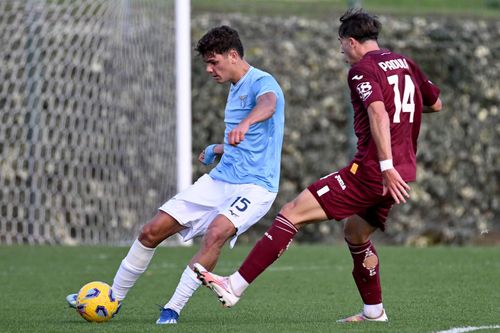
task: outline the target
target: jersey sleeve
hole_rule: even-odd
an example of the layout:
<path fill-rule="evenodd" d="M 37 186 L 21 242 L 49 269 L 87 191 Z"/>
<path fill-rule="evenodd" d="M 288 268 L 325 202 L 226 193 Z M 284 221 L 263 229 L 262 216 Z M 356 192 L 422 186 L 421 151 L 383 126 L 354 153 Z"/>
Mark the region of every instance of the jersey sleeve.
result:
<path fill-rule="evenodd" d="M 413 74 L 416 80 L 417 85 L 420 89 L 422 96 L 423 101 L 423 105 L 428 106 L 432 106 L 437 100 L 440 94 L 440 89 L 430 81 L 422 71 L 413 61 L 409 61 L 411 65 L 413 70 Z"/>
<path fill-rule="evenodd" d="M 432 106 L 437 100 L 440 94 L 440 89 L 436 86 L 429 80 L 426 80 L 420 87 L 423 99 L 423 104 L 426 106 Z"/>
<path fill-rule="evenodd" d="M 370 70 L 363 67 L 352 67 L 348 74 L 348 83 L 352 96 L 358 96 L 363 105 L 367 109 L 370 104 L 376 101 L 384 101 L 382 89 L 373 71 Z"/>
<path fill-rule="evenodd" d="M 252 87 L 252 89 L 255 95 L 256 99 L 262 95 L 266 93 L 270 92 L 274 93 L 278 98 L 279 96 L 279 92 L 278 94 L 279 88 L 277 84 L 277 83 L 272 76 L 268 75 L 266 75 L 261 77 L 255 81 Z"/>

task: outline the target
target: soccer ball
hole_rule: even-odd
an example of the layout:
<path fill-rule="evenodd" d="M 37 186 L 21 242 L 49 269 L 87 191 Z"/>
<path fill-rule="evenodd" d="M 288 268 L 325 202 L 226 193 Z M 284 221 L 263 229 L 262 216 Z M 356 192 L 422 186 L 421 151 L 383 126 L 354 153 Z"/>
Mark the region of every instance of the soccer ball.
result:
<path fill-rule="evenodd" d="M 77 295 L 76 308 L 78 313 L 86 320 L 90 322 L 102 322 L 109 321 L 118 311 L 119 307 L 119 303 L 115 297 L 110 286 L 106 283 L 98 281 L 94 281 L 86 284 L 81 288 Z"/>

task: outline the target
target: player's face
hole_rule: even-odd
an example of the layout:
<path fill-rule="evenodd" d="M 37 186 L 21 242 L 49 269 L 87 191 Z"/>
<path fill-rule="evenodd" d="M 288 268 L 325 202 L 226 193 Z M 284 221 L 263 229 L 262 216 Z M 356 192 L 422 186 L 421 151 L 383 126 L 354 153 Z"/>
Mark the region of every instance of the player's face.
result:
<path fill-rule="evenodd" d="M 344 56 L 346 62 L 352 65 L 353 64 L 357 62 L 359 60 L 355 55 L 353 47 L 353 41 L 351 38 L 347 38 L 339 37 L 338 39 L 340 44 L 341 52 Z"/>
<path fill-rule="evenodd" d="M 214 53 L 206 56 L 202 58 L 206 65 L 206 70 L 212 77 L 217 83 L 224 83 L 230 81 L 232 77 L 232 63 L 231 58 L 228 53 L 224 54 L 220 54 Z"/>

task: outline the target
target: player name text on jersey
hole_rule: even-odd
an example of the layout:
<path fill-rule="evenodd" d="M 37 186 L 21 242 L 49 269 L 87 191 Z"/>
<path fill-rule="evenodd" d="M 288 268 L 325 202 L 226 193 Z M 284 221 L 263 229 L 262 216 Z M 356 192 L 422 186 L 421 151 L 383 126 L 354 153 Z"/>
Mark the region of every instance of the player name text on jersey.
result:
<path fill-rule="evenodd" d="M 402 58 L 397 58 L 399 59 L 394 59 L 378 63 L 379 67 L 381 67 L 384 71 L 393 70 L 401 68 L 409 69 L 409 66 L 407 62 L 406 59 Z"/>

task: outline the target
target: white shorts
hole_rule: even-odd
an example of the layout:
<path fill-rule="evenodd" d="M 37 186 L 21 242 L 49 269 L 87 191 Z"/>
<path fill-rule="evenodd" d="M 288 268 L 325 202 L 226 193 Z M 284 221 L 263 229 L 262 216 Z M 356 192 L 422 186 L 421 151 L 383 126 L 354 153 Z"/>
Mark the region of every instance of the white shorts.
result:
<path fill-rule="evenodd" d="M 186 227 L 179 233 L 185 242 L 195 237 L 204 235 L 208 227 L 217 215 L 221 214 L 227 217 L 233 224 L 237 230 L 236 235 L 230 240 L 230 247 L 234 247 L 237 237 L 259 221 L 269 210 L 276 197 L 277 193 L 271 192 L 260 186 L 253 184 L 233 184 L 214 179 L 206 173 L 192 185 L 163 204 L 159 209 L 167 213 L 177 220 L 177 222 Z"/>

